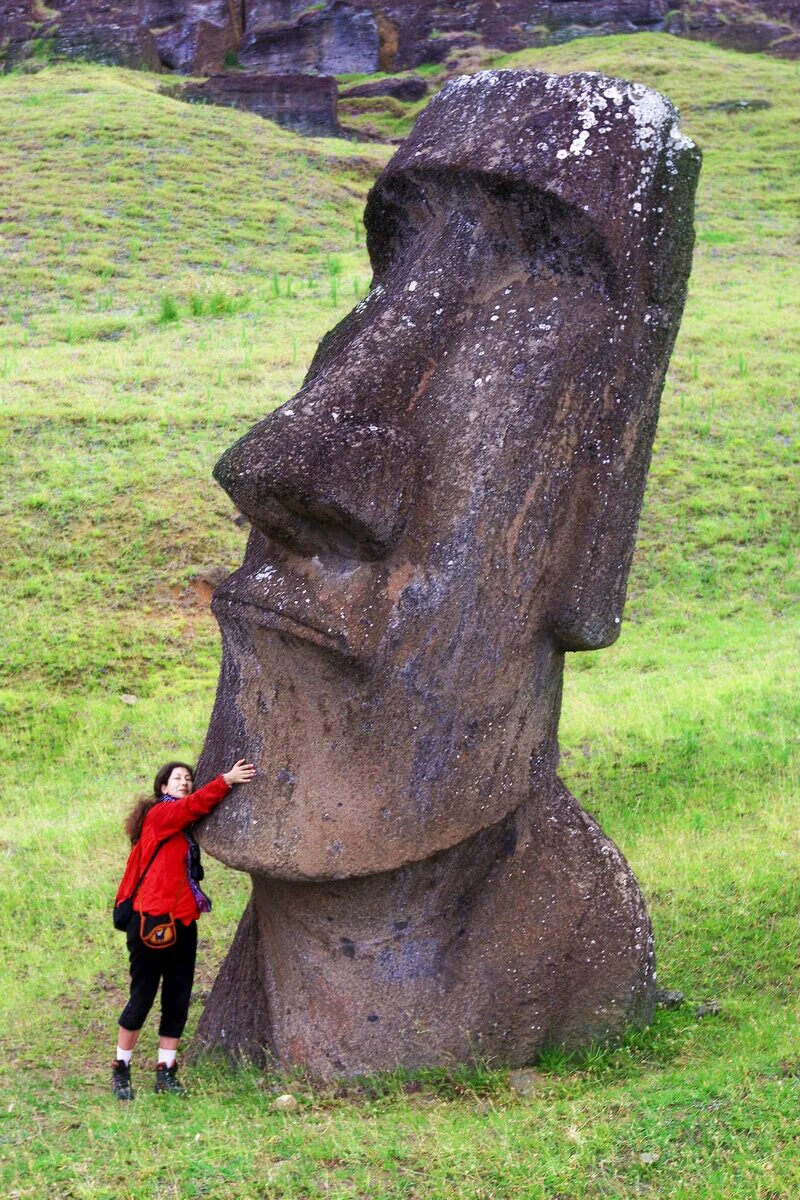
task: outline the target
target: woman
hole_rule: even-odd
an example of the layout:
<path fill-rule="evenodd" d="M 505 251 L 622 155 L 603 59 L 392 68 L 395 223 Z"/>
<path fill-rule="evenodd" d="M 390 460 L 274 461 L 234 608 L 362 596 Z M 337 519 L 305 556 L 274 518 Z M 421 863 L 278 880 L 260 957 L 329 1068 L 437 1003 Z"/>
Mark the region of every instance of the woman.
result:
<path fill-rule="evenodd" d="M 116 1058 L 112 1066 L 112 1092 L 120 1101 L 134 1098 L 130 1068 L 132 1053 L 161 983 L 161 1015 L 155 1092 L 181 1093 L 176 1062 L 178 1042 L 186 1023 L 194 973 L 199 915 L 211 910 L 211 903 L 198 886 L 203 874 L 196 841 L 190 836 L 189 825 L 211 811 L 229 792 L 232 786 L 250 781 L 255 776 L 255 766 L 239 759 L 232 768 L 198 791 L 193 793 L 193 770 L 185 763 L 169 762 L 155 776 L 152 796 L 137 801 L 124 826 L 133 844 L 115 904 L 133 896 L 134 914 L 127 931 L 131 981 L 130 997 L 120 1017 Z M 168 924 L 164 945 L 152 949 L 141 938 L 142 917 L 169 914 L 174 920 L 174 936 Z"/>

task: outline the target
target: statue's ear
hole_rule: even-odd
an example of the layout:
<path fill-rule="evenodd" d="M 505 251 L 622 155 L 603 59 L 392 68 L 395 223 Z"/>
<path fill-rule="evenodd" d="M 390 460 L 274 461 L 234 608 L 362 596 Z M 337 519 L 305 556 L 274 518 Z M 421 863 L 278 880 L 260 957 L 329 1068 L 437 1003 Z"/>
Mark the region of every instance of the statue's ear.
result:
<path fill-rule="evenodd" d="M 654 382 L 636 412 L 632 412 L 609 387 L 601 415 L 586 439 L 567 486 L 563 491 L 550 549 L 548 628 L 565 651 L 599 649 L 613 643 L 619 635 L 629 573 L 657 418 L 661 378 Z"/>

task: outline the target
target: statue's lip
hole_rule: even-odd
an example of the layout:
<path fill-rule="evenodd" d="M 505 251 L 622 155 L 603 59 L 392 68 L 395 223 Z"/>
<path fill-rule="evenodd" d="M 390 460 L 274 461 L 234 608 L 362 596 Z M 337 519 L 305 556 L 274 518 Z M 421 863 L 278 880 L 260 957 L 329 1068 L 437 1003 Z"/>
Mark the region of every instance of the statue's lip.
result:
<path fill-rule="evenodd" d="M 262 604 L 235 595 L 226 589 L 226 582 L 216 589 L 212 601 L 212 610 L 220 624 L 227 620 L 240 622 L 280 633 L 284 633 L 348 657 L 355 656 L 344 634 L 331 630 L 326 631 Z"/>

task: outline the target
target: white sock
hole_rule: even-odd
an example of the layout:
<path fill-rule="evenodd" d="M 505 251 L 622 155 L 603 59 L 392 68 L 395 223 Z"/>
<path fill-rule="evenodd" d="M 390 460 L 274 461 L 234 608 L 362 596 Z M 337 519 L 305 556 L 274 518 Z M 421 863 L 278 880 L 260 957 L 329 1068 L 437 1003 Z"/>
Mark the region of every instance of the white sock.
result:
<path fill-rule="evenodd" d="M 177 1051 L 159 1048 L 158 1055 L 158 1061 L 159 1065 L 163 1064 L 168 1067 L 170 1067 L 175 1063 Z"/>
<path fill-rule="evenodd" d="M 117 1045 L 116 1056 L 116 1060 L 123 1062 L 127 1065 L 129 1065 L 133 1054 L 133 1050 L 125 1050 L 118 1046 Z"/>

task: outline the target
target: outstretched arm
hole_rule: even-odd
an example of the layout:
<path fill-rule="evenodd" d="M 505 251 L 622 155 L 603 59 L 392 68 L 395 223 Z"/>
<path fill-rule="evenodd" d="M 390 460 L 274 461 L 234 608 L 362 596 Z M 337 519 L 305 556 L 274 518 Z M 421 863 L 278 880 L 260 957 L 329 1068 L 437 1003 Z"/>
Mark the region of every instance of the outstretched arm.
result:
<path fill-rule="evenodd" d="M 156 805 L 147 816 L 148 824 L 159 841 L 184 828 L 208 813 L 226 796 L 234 785 L 248 782 L 255 776 L 255 766 L 239 759 L 228 771 L 214 779 L 204 787 L 184 798 L 167 804 Z"/>

